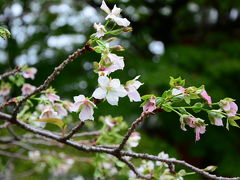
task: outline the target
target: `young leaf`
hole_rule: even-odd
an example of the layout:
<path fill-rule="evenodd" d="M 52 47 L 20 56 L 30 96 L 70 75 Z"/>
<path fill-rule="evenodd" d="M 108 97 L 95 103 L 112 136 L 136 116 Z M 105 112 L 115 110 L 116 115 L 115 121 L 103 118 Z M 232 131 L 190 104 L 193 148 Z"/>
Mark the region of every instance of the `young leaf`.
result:
<path fill-rule="evenodd" d="M 11 35 L 11 34 L 6 28 L 0 27 L 0 38 L 1 36 L 4 40 L 10 37 Z"/>
<path fill-rule="evenodd" d="M 217 166 L 208 166 L 202 170 L 205 170 L 203 171 L 211 172 L 215 171 L 217 168 Z"/>
<path fill-rule="evenodd" d="M 38 119 L 34 121 L 44 122 L 56 125 L 60 128 L 62 129 L 64 126 L 64 124 L 62 120 L 55 118 L 47 118 L 43 119 Z"/>

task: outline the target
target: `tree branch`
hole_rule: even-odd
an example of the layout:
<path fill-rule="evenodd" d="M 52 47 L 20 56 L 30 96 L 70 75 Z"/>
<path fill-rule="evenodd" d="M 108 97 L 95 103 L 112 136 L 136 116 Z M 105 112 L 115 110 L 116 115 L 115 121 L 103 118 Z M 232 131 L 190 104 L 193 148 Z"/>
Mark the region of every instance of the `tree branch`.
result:
<path fill-rule="evenodd" d="M 213 175 L 182 160 L 177 160 L 173 158 L 164 159 L 157 156 L 147 154 L 137 153 L 128 151 L 124 151 L 120 150 L 117 154 L 115 149 L 112 149 L 94 146 L 88 146 L 81 144 L 75 142 L 70 140 L 62 141 L 62 137 L 45 130 L 35 128 L 23 122 L 19 121 L 15 118 L 14 122 L 17 126 L 21 127 L 21 128 L 44 137 L 47 138 L 57 141 L 81 151 L 88 152 L 92 152 L 105 153 L 113 155 L 113 156 L 122 157 L 126 156 L 138 159 L 144 159 L 148 160 L 165 162 L 165 163 L 169 164 L 169 163 L 181 165 L 188 168 L 197 173 L 209 179 L 220 180 L 240 180 L 240 177 L 234 177 L 232 178 L 224 177 Z M 0 113 L 0 117 L 5 119 L 6 120 L 11 121 L 12 117 L 11 116 L 4 113 Z M 137 118 L 141 123 L 140 119 L 144 118 L 142 117 L 147 115 L 141 115 L 142 118 Z"/>
<path fill-rule="evenodd" d="M 79 125 L 77 125 L 73 128 L 72 129 L 68 134 L 63 137 L 62 136 L 62 141 L 68 140 L 69 139 L 76 133 L 84 126 L 84 122 L 82 121 L 81 121 L 77 124 Z"/>
<path fill-rule="evenodd" d="M 76 50 L 73 54 L 72 54 L 57 67 L 54 70 L 47 78 L 42 85 L 41 85 L 37 88 L 30 94 L 26 96 L 21 100 L 19 102 L 15 108 L 12 115 L 13 118 L 11 119 L 14 120 L 16 118 L 17 114 L 18 113 L 21 106 L 25 101 L 33 95 L 40 93 L 42 91 L 47 89 L 52 81 L 57 77 L 64 68 L 76 58 L 81 55 L 87 52 L 87 51 L 91 51 L 93 50 L 90 46 L 90 44 L 86 43 L 84 47 L 81 49 Z"/>
<path fill-rule="evenodd" d="M 128 130 L 128 131 L 124 137 L 124 138 L 120 144 L 119 144 L 118 148 L 115 149 L 116 152 L 118 152 L 122 150 L 127 142 L 129 138 L 139 124 L 146 119 L 149 115 L 149 113 L 145 112 L 143 112 L 140 117 L 133 122 L 131 126 Z"/>
<path fill-rule="evenodd" d="M 145 176 L 140 174 L 132 163 L 126 159 L 120 156 L 121 157 L 118 157 L 119 160 L 123 162 L 134 172 L 137 177 L 137 178 L 148 179 L 152 179 L 152 176 L 151 175 L 147 176 Z"/>
<path fill-rule="evenodd" d="M 18 67 L 16 67 L 10 71 L 5 73 L 1 75 L 0 76 L 0 81 L 5 78 L 10 76 L 13 75 L 21 70 L 21 68 L 17 66 Z"/>

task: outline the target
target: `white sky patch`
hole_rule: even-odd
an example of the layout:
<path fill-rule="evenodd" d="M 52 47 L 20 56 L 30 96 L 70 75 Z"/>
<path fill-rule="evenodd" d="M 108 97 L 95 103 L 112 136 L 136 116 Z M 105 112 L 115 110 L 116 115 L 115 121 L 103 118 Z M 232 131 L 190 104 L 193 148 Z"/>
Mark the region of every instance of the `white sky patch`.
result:
<path fill-rule="evenodd" d="M 159 41 L 152 41 L 149 45 L 149 49 L 153 54 L 158 55 L 163 55 L 165 51 L 165 48 L 163 42 Z"/>

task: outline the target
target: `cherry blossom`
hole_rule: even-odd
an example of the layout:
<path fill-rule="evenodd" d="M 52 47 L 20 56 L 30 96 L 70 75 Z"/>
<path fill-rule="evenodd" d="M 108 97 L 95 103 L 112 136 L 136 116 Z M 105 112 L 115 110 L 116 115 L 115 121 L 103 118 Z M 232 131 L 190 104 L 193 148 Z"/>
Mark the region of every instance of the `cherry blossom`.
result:
<path fill-rule="evenodd" d="M 168 159 L 169 157 L 169 155 L 163 152 L 160 152 L 158 155 L 158 157 L 164 159 Z M 165 163 L 160 161 L 157 161 L 156 164 L 158 166 L 163 166 L 168 167 L 168 164 Z"/>
<path fill-rule="evenodd" d="M 100 23 L 99 24 L 95 23 L 94 24 L 94 28 L 98 31 L 96 33 L 96 37 L 99 38 L 104 36 L 106 31 L 105 27 Z"/>
<path fill-rule="evenodd" d="M 113 118 L 110 116 L 106 116 L 104 120 L 109 127 L 113 127 L 114 126 L 118 123 L 115 118 Z"/>
<path fill-rule="evenodd" d="M 125 66 L 124 61 L 122 56 L 118 56 L 115 54 L 108 52 L 110 53 L 104 54 L 102 54 L 102 59 L 99 64 L 98 71 L 99 75 L 101 76 L 103 76 L 101 75 L 106 76 L 115 71 L 121 69 L 119 70 L 123 70 L 124 66 Z"/>
<path fill-rule="evenodd" d="M 174 96 L 182 94 L 184 94 L 184 93 L 186 89 L 184 87 L 180 86 L 176 86 L 176 88 L 173 88 L 172 91 L 172 95 Z"/>
<path fill-rule="evenodd" d="M 28 68 L 24 71 L 23 72 L 23 77 L 26 78 L 34 79 L 35 77 L 36 72 L 37 74 L 37 69 L 33 67 L 32 68 Z"/>
<path fill-rule="evenodd" d="M 39 118 L 41 119 L 52 118 L 56 118 L 58 114 L 56 111 L 55 112 L 53 108 L 49 106 L 45 106 Z"/>
<path fill-rule="evenodd" d="M 203 90 L 200 94 L 201 97 L 205 100 L 206 100 L 207 104 L 210 104 L 208 105 L 212 104 L 212 102 L 211 97 L 207 94 L 206 90 Z"/>
<path fill-rule="evenodd" d="M 225 99 L 220 101 L 220 107 L 226 112 L 229 117 L 231 117 L 235 116 L 238 110 L 238 107 L 236 103 L 232 101 L 234 100 L 227 98 Z"/>
<path fill-rule="evenodd" d="M 36 87 L 32 85 L 25 83 L 27 84 L 24 84 L 21 90 L 22 91 L 22 95 L 25 96 L 31 94 L 36 88 Z"/>
<path fill-rule="evenodd" d="M 60 101 L 60 97 L 57 95 L 53 93 L 47 93 L 46 96 L 51 103 L 52 101 L 52 103 L 56 101 Z"/>
<path fill-rule="evenodd" d="M 72 111 L 76 112 L 80 111 L 79 117 L 81 121 L 90 120 L 94 120 L 93 113 L 94 113 L 93 108 L 97 106 L 96 105 L 83 95 L 78 95 L 80 96 L 75 96 L 74 99 L 75 102 L 72 108 Z"/>
<path fill-rule="evenodd" d="M 57 103 L 53 105 L 55 106 L 54 107 L 59 116 L 62 118 L 66 116 L 68 115 L 66 114 L 68 114 L 66 109 L 64 108 L 62 104 L 58 103 Z"/>
<path fill-rule="evenodd" d="M 0 86 L 0 96 L 6 96 L 10 93 L 11 89 L 11 86 L 10 85 L 6 83 L 2 83 Z"/>
<path fill-rule="evenodd" d="M 143 111 L 146 112 L 152 112 L 157 108 L 156 105 L 156 101 L 155 97 L 151 97 L 147 103 L 143 106 Z"/>
<path fill-rule="evenodd" d="M 130 147 L 137 147 L 139 143 L 139 141 L 141 138 L 140 134 L 137 132 L 133 132 L 129 138 L 127 142 Z"/>
<path fill-rule="evenodd" d="M 182 130 L 186 131 L 185 125 L 186 123 L 189 127 L 194 128 L 195 128 L 195 140 L 198 141 L 200 140 L 200 134 L 204 134 L 206 130 L 206 124 L 205 126 L 204 121 L 198 118 L 186 116 L 186 117 L 183 118 L 183 121 L 185 122 L 182 122 L 181 127 Z"/>
<path fill-rule="evenodd" d="M 133 80 L 128 81 L 125 86 L 125 88 L 128 94 L 128 96 L 130 100 L 130 102 L 134 102 L 133 101 L 137 102 L 141 101 L 141 99 L 140 95 L 137 90 L 141 85 L 143 85 L 143 83 L 141 83 L 141 82 L 137 80 L 140 76 L 135 77 Z"/>
<path fill-rule="evenodd" d="M 111 19 L 115 22 L 120 26 L 122 26 L 126 27 L 130 25 L 130 22 L 125 18 L 123 18 L 119 17 L 120 14 L 122 10 L 115 5 L 114 6 L 114 7 L 111 11 L 109 8 L 106 4 L 104 0 L 102 2 L 102 4 L 100 8 L 108 14 L 109 15 L 105 18 L 106 20 Z"/>
<path fill-rule="evenodd" d="M 223 123 L 222 118 L 225 117 L 221 114 L 221 110 L 212 110 L 208 112 L 209 120 L 210 118 L 211 123 L 217 126 L 223 126 Z"/>
<path fill-rule="evenodd" d="M 97 99 L 105 99 L 105 97 L 109 104 L 114 105 L 118 105 L 118 103 L 119 97 L 123 97 L 127 95 L 127 91 L 124 88 L 120 83 L 119 79 L 109 79 L 108 77 L 104 76 L 100 76 L 98 79 L 99 87 L 94 91 L 92 96 Z"/>

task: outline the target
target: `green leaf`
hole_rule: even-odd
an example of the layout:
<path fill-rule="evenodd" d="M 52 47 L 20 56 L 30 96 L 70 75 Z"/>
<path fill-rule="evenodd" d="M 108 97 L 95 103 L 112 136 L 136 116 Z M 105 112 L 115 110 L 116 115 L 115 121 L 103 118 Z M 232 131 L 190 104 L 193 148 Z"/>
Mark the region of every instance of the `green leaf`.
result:
<path fill-rule="evenodd" d="M 232 119 L 228 119 L 230 125 L 236 127 L 240 128 L 238 124 Z"/>
<path fill-rule="evenodd" d="M 38 119 L 34 121 L 44 122 L 56 125 L 60 128 L 63 129 L 64 128 L 64 124 L 62 120 L 55 118 L 46 118 L 42 119 Z"/>
<path fill-rule="evenodd" d="M 4 40 L 8 38 L 10 38 L 11 34 L 6 28 L 0 27 L 0 35 Z"/>
<path fill-rule="evenodd" d="M 209 166 L 208 166 L 202 170 L 209 172 L 214 172 L 217 168 L 217 166 L 211 166 L 213 165 Z"/>
<path fill-rule="evenodd" d="M 122 31 L 122 29 L 119 29 L 115 30 L 107 32 L 109 34 L 115 35 L 119 35 Z"/>
<path fill-rule="evenodd" d="M 140 98 L 143 100 L 148 100 L 152 97 L 156 97 L 152 94 L 147 94 L 149 95 L 145 95 Z"/>
<path fill-rule="evenodd" d="M 173 111 L 172 110 L 171 107 L 165 104 L 162 106 L 162 107 L 164 111 L 169 112 Z"/>
<path fill-rule="evenodd" d="M 182 86 L 186 85 L 185 84 L 185 80 L 184 80 L 180 77 L 176 78 L 176 79 L 172 77 L 170 77 L 170 82 L 169 83 L 171 87 Z"/>
<path fill-rule="evenodd" d="M 197 113 L 201 111 L 203 106 L 205 106 L 203 104 L 198 102 L 199 103 L 194 104 L 193 106 L 193 110 L 196 114 Z"/>
<path fill-rule="evenodd" d="M 160 105 L 164 102 L 162 97 L 157 97 L 156 100 L 156 105 L 158 106 L 162 106 Z"/>

